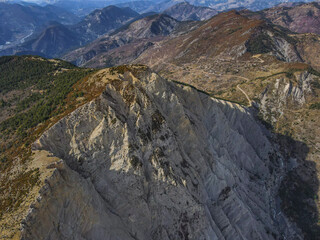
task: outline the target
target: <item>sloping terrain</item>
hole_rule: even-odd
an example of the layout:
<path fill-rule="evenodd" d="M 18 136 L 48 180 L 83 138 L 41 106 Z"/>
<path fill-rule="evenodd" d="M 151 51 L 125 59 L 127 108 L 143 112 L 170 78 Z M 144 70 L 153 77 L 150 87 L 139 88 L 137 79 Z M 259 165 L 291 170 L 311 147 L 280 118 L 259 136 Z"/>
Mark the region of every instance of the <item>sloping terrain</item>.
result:
<path fill-rule="evenodd" d="M 248 79 L 259 77 L 278 70 L 282 71 L 284 62 L 305 62 L 317 69 L 319 65 L 319 58 L 317 54 L 317 50 L 319 42 L 316 35 L 300 34 L 294 34 L 286 30 L 260 20 L 251 19 L 243 16 L 233 11 L 217 15 L 194 30 L 182 35 L 164 40 L 140 55 L 136 62 L 146 64 L 161 72 L 166 77 L 170 79 L 183 79 L 184 82 L 197 86 L 206 91 L 214 93 L 218 93 L 221 88 L 225 89 L 235 84 Z M 287 64 L 285 68 L 292 68 Z"/>
<path fill-rule="evenodd" d="M 60 24 L 55 24 L 45 29 L 37 39 L 28 42 L 23 46 L 35 52 L 39 52 L 43 53 L 48 56 L 55 57 L 59 56 L 65 52 L 68 49 L 81 45 L 82 39 L 78 37 L 78 35 L 71 31 L 66 27 Z"/>
<path fill-rule="evenodd" d="M 319 93 L 319 73 L 307 66 L 294 64 L 292 65 L 286 65 L 281 68 L 277 68 L 273 65 L 274 69 L 268 73 L 258 72 L 255 73 L 257 77 L 250 77 L 239 83 L 230 88 L 223 89 L 219 94 L 221 98 L 239 102 L 245 102 L 254 106 L 259 113 L 260 118 L 264 120 L 266 124 L 273 131 L 292 138 L 300 142 L 303 142 L 307 148 L 301 148 L 296 146 L 291 150 L 298 155 L 308 153 L 304 161 L 294 156 L 292 166 L 289 176 L 285 179 L 281 188 L 280 193 L 283 199 L 282 206 L 285 211 L 303 230 L 305 234 L 305 239 L 317 239 L 320 233 L 319 220 L 319 214 L 320 202 L 318 196 L 320 195 L 319 186 L 320 153 L 319 122 L 319 104 L 320 100 Z M 291 142 L 284 141 L 283 145 L 291 145 Z M 246 74 L 241 73 L 235 78 L 240 78 Z M 295 187 L 287 187 L 294 182 Z"/>
<path fill-rule="evenodd" d="M 264 18 L 268 19 L 273 23 L 287 28 L 294 32 L 303 33 L 315 33 L 320 34 L 320 27 L 319 29 L 320 23 L 320 5 L 316 1 L 312 3 L 302 4 L 296 5 L 292 7 L 277 7 L 265 10 L 259 13 Z"/>
<path fill-rule="evenodd" d="M 319 23 L 320 6 L 318 2 L 306 3 L 299 2 L 294 4 L 292 3 L 280 4 L 279 6 L 261 11 L 257 12 L 253 12 L 246 10 L 240 11 L 241 15 L 254 19 L 258 19 L 267 21 L 276 25 L 278 25 L 297 33 L 301 34 L 295 34 L 291 33 L 291 35 L 298 39 L 297 40 L 296 44 L 301 57 L 307 63 L 318 69 L 319 69 L 319 56 L 318 52 L 319 46 L 318 36 L 319 32 Z"/>
<path fill-rule="evenodd" d="M 32 204 L 27 216 L 22 223 L 22 239 L 67 239 L 71 237 L 79 239 L 100 239 L 104 238 L 123 239 L 229 239 L 244 238 L 248 239 L 301 238 L 299 230 L 282 214 L 278 203 L 277 190 L 288 166 L 288 156 L 271 141 L 272 135 L 257 121 L 249 110 L 238 105 L 215 99 L 193 88 L 165 80 L 144 66 L 124 66 L 101 70 L 74 87 L 82 91 L 84 96 L 93 90 L 89 86 L 100 86 L 100 93 L 91 101 L 79 107 L 47 129 L 33 145 L 33 155 L 26 165 L 44 166 L 38 170 L 40 176 L 49 171 L 45 182 L 39 180 L 39 186 L 43 186 L 36 201 Z"/>
<path fill-rule="evenodd" d="M 275 56 L 281 60 L 288 61 L 301 61 L 298 51 L 296 51 L 293 38 L 280 29 L 263 21 L 250 19 L 242 16 L 236 11 L 229 12 L 220 14 L 213 18 L 195 30 L 187 34 L 169 40 L 162 45 L 163 50 L 157 49 L 152 50 L 155 53 L 162 51 L 151 59 L 156 62 L 157 58 L 164 62 L 163 55 L 170 62 L 170 58 L 177 62 L 191 61 L 202 56 L 209 58 L 217 57 L 233 59 L 241 57 L 246 53 L 255 54 L 267 53 Z M 151 57 L 152 53 L 146 52 L 146 58 Z"/>
<path fill-rule="evenodd" d="M 148 50 L 139 57 L 136 62 L 150 65 L 168 79 L 181 81 L 190 84 L 215 96 L 247 105 L 255 108 L 264 122 L 275 132 L 285 136 L 289 136 L 300 142 L 304 142 L 307 148 L 298 148 L 300 152 L 290 151 L 295 154 L 307 155 L 307 157 L 292 157 L 294 160 L 290 177 L 284 181 L 282 196 L 284 201 L 282 206 L 290 217 L 303 229 L 306 239 L 316 239 L 319 234 L 319 217 L 318 210 L 320 206 L 319 197 L 319 172 L 320 168 L 319 149 L 319 122 L 317 118 L 319 111 L 319 73 L 309 65 L 297 62 L 306 61 L 317 65 L 319 60 L 316 55 L 316 50 L 312 50 L 312 45 L 308 47 L 306 40 L 313 42 L 313 46 L 317 46 L 317 35 L 301 35 L 285 34 L 281 29 L 277 30 L 262 21 L 256 20 L 250 20 L 230 12 L 223 15 L 219 15 L 192 32 L 163 42 L 161 47 Z M 290 142 L 279 140 L 286 147 L 293 145 Z M 292 188 L 288 187 L 293 181 L 296 186 Z M 299 194 L 305 188 L 304 193 Z"/>
<path fill-rule="evenodd" d="M 320 36 L 317 34 L 305 33 L 307 34 L 300 34 L 296 36 L 298 39 L 297 50 L 299 51 L 300 55 L 304 62 L 309 64 L 314 68 L 319 71 L 320 71 L 320 57 L 319 59 L 320 53 Z"/>

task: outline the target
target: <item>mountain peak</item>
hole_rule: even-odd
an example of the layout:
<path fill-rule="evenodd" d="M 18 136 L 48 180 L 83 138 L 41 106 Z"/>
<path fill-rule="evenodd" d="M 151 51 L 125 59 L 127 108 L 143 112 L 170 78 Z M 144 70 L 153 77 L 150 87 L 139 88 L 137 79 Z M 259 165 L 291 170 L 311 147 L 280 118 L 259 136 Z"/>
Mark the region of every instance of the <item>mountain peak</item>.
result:
<path fill-rule="evenodd" d="M 120 8 L 112 5 L 102 9 L 96 10 L 90 14 L 81 22 L 74 27 L 75 31 L 81 34 L 88 35 L 89 40 L 92 40 L 100 36 L 120 27 L 125 24 L 140 16 L 137 12 L 134 11 L 129 8 Z"/>
<path fill-rule="evenodd" d="M 169 15 L 178 20 L 183 21 L 192 20 L 196 21 L 201 20 L 206 20 L 219 13 L 215 10 L 207 7 L 195 6 L 187 2 L 180 2 L 182 3 L 177 3 L 177 4 L 170 7 L 164 11 L 162 12 Z"/>
<path fill-rule="evenodd" d="M 133 230 L 135 238 L 160 240 L 165 238 L 180 239 L 214 239 L 236 238 L 272 239 L 270 232 L 276 237 L 284 233 L 282 224 L 277 224 L 282 218 L 282 212 L 278 211 L 275 219 L 273 209 L 276 209 L 276 190 L 279 184 L 280 171 L 270 171 L 278 166 L 278 162 L 272 161 L 272 157 L 277 151 L 251 113 L 239 105 L 215 99 L 193 88 L 165 80 L 150 70 L 141 66 L 121 66 L 111 69 L 103 69 L 90 79 L 91 85 L 100 80 L 105 89 L 100 95 L 63 118 L 44 133 L 33 145 L 33 150 L 52 154 L 56 160 L 49 166 L 55 169 L 55 174 L 47 180 L 38 202 L 33 205 L 23 226 L 23 238 L 28 239 L 40 238 L 45 239 L 60 238 L 62 226 L 66 226 L 67 233 L 77 239 L 85 235 L 92 239 L 101 239 L 117 237 L 124 240 L 133 239 Z M 289 238 L 296 233 L 287 231 L 285 236 Z M 282 161 L 282 156 L 278 152 L 277 161 Z M 52 214 L 47 218 L 48 208 Z M 88 226 L 87 219 L 93 220 Z"/>

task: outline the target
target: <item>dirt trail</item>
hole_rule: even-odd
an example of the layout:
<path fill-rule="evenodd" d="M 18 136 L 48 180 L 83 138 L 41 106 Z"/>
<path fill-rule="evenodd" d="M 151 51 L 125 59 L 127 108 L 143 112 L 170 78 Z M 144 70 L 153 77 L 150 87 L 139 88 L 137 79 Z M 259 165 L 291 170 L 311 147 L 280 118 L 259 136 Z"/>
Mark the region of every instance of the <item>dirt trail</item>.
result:
<path fill-rule="evenodd" d="M 248 95 L 240 86 L 241 83 L 237 85 L 237 89 L 238 89 L 244 94 L 247 99 L 249 103 L 249 106 L 252 106 L 252 101 Z M 246 81 L 247 82 L 251 80 L 245 77 L 234 75 L 225 75 L 223 76 L 234 77 L 240 78 Z"/>
<path fill-rule="evenodd" d="M 222 76 L 233 77 L 240 78 L 246 81 L 250 81 L 250 79 L 248 78 L 236 75 L 229 75 L 227 74 Z"/>
<path fill-rule="evenodd" d="M 249 103 L 249 106 L 252 106 L 252 102 L 248 95 L 247 94 L 243 89 L 242 90 L 238 84 L 237 87 L 246 97 Z"/>
<path fill-rule="evenodd" d="M 262 58 L 261 60 L 261 54 L 257 54 L 257 55 L 252 56 L 252 58 L 256 58 L 256 59 L 260 60 L 260 63 L 264 63 L 265 62 Z"/>

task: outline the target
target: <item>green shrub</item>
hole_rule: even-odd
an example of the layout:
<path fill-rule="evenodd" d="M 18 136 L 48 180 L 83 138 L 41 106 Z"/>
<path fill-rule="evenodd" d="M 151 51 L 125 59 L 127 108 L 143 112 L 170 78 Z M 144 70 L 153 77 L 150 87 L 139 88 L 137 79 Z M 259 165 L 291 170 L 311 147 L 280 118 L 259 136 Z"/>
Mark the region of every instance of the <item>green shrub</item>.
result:
<path fill-rule="evenodd" d="M 250 52 L 253 54 L 255 54 L 268 53 L 272 51 L 272 45 L 273 47 L 272 41 L 268 35 L 264 34 L 261 34 L 249 40 L 247 44 L 248 52 Z"/>
<path fill-rule="evenodd" d="M 18 57 L 15 56 L 11 57 L 4 57 L 0 58 L 0 91 L 8 91 L 21 89 L 24 90 L 25 88 L 32 87 L 43 91 L 45 94 L 35 93 L 26 98 L 18 103 L 17 108 L 17 114 L 1 123 L 0 124 L 0 132 L 9 132 L 16 131 L 22 138 L 26 136 L 26 130 L 32 128 L 54 116 L 55 112 L 59 111 L 59 108 L 65 104 L 65 100 L 67 96 L 72 90 L 72 86 L 81 79 L 93 71 L 90 70 L 78 68 L 69 63 L 61 61 L 50 61 L 37 57 L 20 56 Z M 79 92 L 76 96 L 83 96 L 83 92 Z"/>
<path fill-rule="evenodd" d="M 315 109 L 320 110 L 320 102 L 316 102 L 318 103 L 311 104 L 309 108 L 310 109 Z"/>

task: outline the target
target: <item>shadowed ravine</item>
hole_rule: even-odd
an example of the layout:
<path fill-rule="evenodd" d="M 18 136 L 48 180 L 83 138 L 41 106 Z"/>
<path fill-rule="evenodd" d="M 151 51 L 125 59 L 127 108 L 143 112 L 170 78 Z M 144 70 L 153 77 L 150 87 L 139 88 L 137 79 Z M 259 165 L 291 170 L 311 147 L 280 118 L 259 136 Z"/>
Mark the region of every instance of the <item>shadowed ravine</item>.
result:
<path fill-rule="evenodd" d="M 281 135 L 278 136 L 281 145 L 286 150 L 287 158 L 296 159 L 299 165 L 289 170 L 288 174 L 284 178 L 280 187 L 279 192 L 282 201 L 281 206 L 285 214 L 297 223 L 299 227 L 303 230 L 305 239 L 319 239 L 320 233 L 320 229 L 318 225 L 319 214 L 316 203 L 319 186 L 319 181 L 317 177 L 316 165 L 315 162 L 307 161 L 306 158 L 309 150 L 306 144 L 298 141 L 294 141 L 291 137 Z"/>

